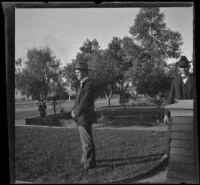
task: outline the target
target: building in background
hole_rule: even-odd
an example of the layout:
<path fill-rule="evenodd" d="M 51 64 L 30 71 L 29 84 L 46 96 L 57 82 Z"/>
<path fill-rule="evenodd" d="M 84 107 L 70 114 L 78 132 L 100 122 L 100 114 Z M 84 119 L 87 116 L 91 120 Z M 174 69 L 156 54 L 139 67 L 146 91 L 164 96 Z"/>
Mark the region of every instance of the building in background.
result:
<path fill-rule="evenodd" d="M 29 96 L 29 97 L 25 95 L 23 95 L 19 89 L 15 88 L 15 100 L 16 102 L 25 101 L 32 101 L 32 96 Z"/>

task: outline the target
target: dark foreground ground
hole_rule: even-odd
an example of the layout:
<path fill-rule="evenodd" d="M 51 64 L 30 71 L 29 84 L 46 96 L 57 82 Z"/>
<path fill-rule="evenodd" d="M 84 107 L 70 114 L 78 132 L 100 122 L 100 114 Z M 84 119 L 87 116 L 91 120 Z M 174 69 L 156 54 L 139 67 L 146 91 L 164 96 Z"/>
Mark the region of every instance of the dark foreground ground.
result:
<path fill-rule="evenodd" d="M 15 153 L 15 162 L 16 180 L 38 183 L 107 183 L 135 177 L 148 171 L 154 168 L 160 164 L 160 159 L 166 148 L 166 133 L 164 132 L 142 131 L 130 130 L 102 129 L 94 129 L 93 135 L 96 146 L 96 152 L 97 168 L 88 171 L 84 171 L 80 163 L 81 153 L 81 146 L 77 129 L 59 129 L 53 128 L 21 127 L 16 127 L 15 130 L 16 134 Z"/>

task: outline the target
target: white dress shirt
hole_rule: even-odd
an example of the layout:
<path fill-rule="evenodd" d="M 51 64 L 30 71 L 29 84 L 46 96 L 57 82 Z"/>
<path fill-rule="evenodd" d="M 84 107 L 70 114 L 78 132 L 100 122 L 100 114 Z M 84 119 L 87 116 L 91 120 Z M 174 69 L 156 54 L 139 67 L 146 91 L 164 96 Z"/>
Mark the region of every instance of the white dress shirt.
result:
<path fill-rule="evenodd" d="M 182 74 L 182 78 L 184 85 L 186 83 L 189 77 L 187 76 L 183 76 Z"/>

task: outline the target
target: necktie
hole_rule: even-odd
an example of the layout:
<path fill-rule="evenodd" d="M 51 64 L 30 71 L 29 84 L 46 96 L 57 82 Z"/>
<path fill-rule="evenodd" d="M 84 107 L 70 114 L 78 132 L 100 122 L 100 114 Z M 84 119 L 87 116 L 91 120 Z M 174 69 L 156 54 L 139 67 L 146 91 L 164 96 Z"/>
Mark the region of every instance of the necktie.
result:
<path fill-rule="evenodd" d="M 78 91 L 78 95 L 79 97 L 82 87 L 82 83 L 81 83 L 79 88 Z"/>

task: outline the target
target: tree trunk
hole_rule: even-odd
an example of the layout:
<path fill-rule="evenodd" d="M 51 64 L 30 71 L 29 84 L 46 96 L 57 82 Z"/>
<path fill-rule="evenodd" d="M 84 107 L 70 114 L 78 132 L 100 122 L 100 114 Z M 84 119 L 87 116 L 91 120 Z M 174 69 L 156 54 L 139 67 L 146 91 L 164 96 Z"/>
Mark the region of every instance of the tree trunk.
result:
<path fill-rule="evenodd" d="M 110 89 L 110 94 L 108 98 L 109 104 L 110 107 L 111 105 L 111 101 L 112 93 L 112 89 Z"/>
<path fill-rule="evenodd" d="M 108 100 L 108 106 L 111 106 L 111 100 L 112 94 L 112 90 L 111 90 L 109 95 L 105 92 L 107 91 L 104 91 L 105 97 L 106 95 L 106 99 Z"/>
<path fill-rule="evenodd" d="M 123 102 L 122 95 L 124 91 L 123 84 L 122 80 L 119 86 L 119 94 L 120 98 L 119 99 L 119 104 L 121 105 Z"/>
<path fill-rule="evenodd" d="M 108 96 L 108 106 L 111 106 L 110 100 L 111 100 Z"/>
<path fill-rule="evenodd" d="M 126 107 L 126 102 L 123 102 L 123 108 L 125 111 Z"/>
<path fill-rule="evenodd" d="M 54 116 L 56 113 L 56 100 L 53 100 L 53 106 Z"/>
<path fill-rule="evenodd" d="M 122 94 L 119 94 L 119 103 L 121 106 L 122 102 Z"/>

